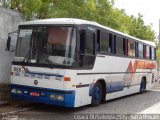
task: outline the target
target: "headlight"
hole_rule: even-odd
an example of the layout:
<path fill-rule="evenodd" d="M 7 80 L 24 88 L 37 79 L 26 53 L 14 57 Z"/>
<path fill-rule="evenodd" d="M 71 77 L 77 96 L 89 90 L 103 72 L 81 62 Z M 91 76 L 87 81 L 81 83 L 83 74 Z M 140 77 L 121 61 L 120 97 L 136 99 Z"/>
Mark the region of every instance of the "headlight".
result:
<path fill-rule="evenodd" d="M 22 94 L 22 91 L 21 90 L 17 90 L 17 94 Z"/>
<path fill-rule="evenodd" d="M 45 96 L 46 94 L 45 93 L 41 93 L 41 96 Z"/>
<path fill-rule="evenodd" d="M 20 94 L 22 94 L 23 91 L 22 90 L 12 89 L 11 88 L 11 93 Z"/>
<path fill-rule="evenodd" d="M 62 95 L 50 94 L 50 99 L 53 100 L 58 100 L 63 101 L 64 100 L 64 96 Z"/>
<path fill-rule="evenodd" d="M 18 93 L 16 92 L 17 90 L 16 89 L 12 89 L 11 92 L 12 93 Z"/>
<path fill-rule="evenodd" d="M 25 90 L 24 93 L 24 94 L 28 94 L 29 92 Z"/>

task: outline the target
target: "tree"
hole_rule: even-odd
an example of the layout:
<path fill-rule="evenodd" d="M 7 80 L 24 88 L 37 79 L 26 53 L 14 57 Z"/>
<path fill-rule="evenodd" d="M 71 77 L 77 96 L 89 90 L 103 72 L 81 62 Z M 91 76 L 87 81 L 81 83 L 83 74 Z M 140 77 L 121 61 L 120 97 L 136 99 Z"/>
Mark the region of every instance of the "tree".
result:
<path fill-rule="evenodd" d="M 13 10 L 20 12 L 24 18 L 24 19 L 28 20 L 32 19 L 30 18 L 36 16 L 36 15 L 41 7 L 42 5 L 42 0 L 5 0 L 7 1 L 3 4 L 7 5 L 5 6 Z"/>
<path fill-rule="evenodd" d="M 129 23 L 131 23 L 128 29 L 130 30 L 129 34 L 138 38 L 145 40 L 153 41 L 155 38 L 155 33 L 152 29 L 151 31 L 151 26 L 147 25 L 144 25 L 143 17 L 140 13 L 136 19 L 134 16 L 131 16 L 131 22 Z"/>
<path fill-rule="evenodd" d="M 112 28 L 130 35 L 141 39 L 153 41 L 155 38 L 155 33 L 152 29 L 150 25 L 145 25 L 143 20 L 143 16 L 140 14 L 138 14 L 138 17 L 131 16 L 127 15 L 123 9 L 121 10 L 114 8 L 114 0 L 9 0 L 3 4 L 8 7 L 21 13 L 25 20 L 30 20 L 33 18 L 43 19 L 46 18 L 77 18 L 95 21 L 101 24 Z"/>

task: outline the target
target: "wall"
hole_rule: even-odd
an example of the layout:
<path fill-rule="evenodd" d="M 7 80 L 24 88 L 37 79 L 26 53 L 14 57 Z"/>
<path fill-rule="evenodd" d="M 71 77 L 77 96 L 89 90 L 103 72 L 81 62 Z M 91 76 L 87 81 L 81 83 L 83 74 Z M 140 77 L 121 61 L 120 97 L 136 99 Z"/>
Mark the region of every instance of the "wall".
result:
<path fill-rule="evenodd" d="M 9 52 L 5 51 L 7 38 L 8 38 L 8 33 L 12 32 L 18 29 L 18 26 L 21 21 L 22 21 L 21 16 L 20 14 L 11 10 L 6 8 L 0 7 L 0 105 L 1 103 L 1 102 L 8 99 L 7 92 L 8 91 L 7 87 L 10 80 L 10 75 L 11 63 L 13 59 L 14 54 L 13 52 Z"/>

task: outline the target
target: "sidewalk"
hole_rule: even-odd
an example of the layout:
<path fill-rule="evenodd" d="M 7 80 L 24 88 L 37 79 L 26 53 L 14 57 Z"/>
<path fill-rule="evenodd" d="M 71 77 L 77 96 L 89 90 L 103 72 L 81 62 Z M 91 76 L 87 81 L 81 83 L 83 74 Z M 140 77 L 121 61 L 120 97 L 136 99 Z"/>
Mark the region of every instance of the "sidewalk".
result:
<path fill-rule="evenodd" d="M 139 113 L 137 114 L 160 114 L 160 99 L 158 103 L 156 102 L 157 103 L 152 106 L 148 108 L 143 111 L 142 111 Z M 159 91 L 160 93 L 160 85 L 158 82 L 152 89 L 152 91 Z M 153 100 L 154 102 L 154 97 Z"/>

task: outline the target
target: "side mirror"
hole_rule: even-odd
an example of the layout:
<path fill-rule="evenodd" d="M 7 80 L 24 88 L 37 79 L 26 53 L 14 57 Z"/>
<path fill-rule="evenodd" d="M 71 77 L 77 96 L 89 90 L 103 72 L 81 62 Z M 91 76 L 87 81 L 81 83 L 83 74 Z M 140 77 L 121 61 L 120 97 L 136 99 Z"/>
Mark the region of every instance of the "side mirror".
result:
<path fill-rule="evenodd" d="M 8 38 L 6 44 L 6 49 L 4 50 L 12 52 L 15 51 L 17 39 L 18 34 L 17 36 L 18 31 L 17 33 L 17 31 L 14 31 L 8 34 Z"/>
<path fill-rule="evenodd" d="M 8 36 L 8 37 L 6 45 L 6 49 L 4 50 L 9 51 L 10 51 L 11 40 L 11 36 Z"/>

